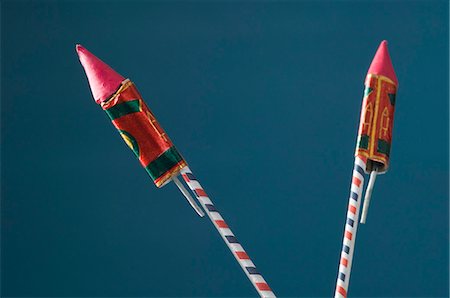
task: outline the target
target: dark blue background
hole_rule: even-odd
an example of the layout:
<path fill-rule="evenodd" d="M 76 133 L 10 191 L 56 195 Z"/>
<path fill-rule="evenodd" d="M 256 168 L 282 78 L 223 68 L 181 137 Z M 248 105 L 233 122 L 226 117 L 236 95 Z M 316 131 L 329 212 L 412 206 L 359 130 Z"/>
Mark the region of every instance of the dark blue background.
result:
<path fill-rule="evenodd" d="M 448 295 L 449 278 L 448 179 L 448 5 L 447 1 L 227 2 L 83 2 L 1 1 L 2 155 L 2 235 L 1 296 L 253 296 L 257 295 L 208 219 L 199 219 L 173 184 L 157 190 L 104 114 L 93 101 L 84 73 L 74 50 L 75 43 L 81 43 L 123 75 L 134 80 L 145 99 L 276 293 L 281 296 L 332 296 L 336 279 L 365 73 L 380 42 L 386 38 L 399 81 L 390 172 L 378 178 L 366 226 L 360 226 L 350 288 L 350 296 L 433 297 Z"/>

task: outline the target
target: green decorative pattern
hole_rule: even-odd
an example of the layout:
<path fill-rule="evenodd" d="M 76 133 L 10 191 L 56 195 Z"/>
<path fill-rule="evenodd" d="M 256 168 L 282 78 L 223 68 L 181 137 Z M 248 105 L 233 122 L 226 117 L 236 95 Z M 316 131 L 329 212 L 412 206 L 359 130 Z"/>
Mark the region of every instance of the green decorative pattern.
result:
<path fill-rule="evenodd" d="M 361 135 L 359 138 L 358 144 L 358 148 L 366 149 L 366 150 L 368 149 L 369 141 L 369 136 L 367 135 Z"/>
<path fill-rule="evenodd" d="M 118 104 L 104 111 L 108 114 L 108 115 L 111 120 L 114 120 L 123 116 L 141 111 L 139 101 L 140 100 L 136 99 Z"/>
<path fill-rule="evenodd" d="M 384 140 L 380 139 L 378 139 L 377 146 L 377 152 L 383 154 L 384 154 L 389 157 L 390 151 L 390 144 Z"/>
<path fill-rule="evenodd" d="M 135 138 L 128 132 L 123 130 L 119 130 L 119 132 L 121 136 L 124 140 L 125 142 L 130 148 L 139 159 L 139 147 L 137 142 Z"/>
<path fill-rule="evenodd" d="M 368 96 L 373 90 L 374 89 L 368 86 L 366 86 L 364 92 L 364 98 Z"/>
<path fill-rule="evenodd" d="M 395 104 L 396 95 L 395 93 L 391 94 L 393 93 L 388 93 L 389 99 L 392 106 L 396 105 Z"/>
<path fill-rule="evenodd" d="M 176 149 L 175 147 L 171 147 L 159 156 L 158 158 L 153 161 L 145 168 L 146 170 L 153 180 L 157 179 L 176 165 L 183 160 L 183 159 Z"/>

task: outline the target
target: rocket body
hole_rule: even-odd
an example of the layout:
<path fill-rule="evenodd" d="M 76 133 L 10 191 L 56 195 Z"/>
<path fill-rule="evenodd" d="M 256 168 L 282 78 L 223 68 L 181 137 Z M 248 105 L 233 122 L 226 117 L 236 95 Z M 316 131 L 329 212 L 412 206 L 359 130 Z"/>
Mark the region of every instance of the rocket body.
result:
<path fill-rule="evenodd" d="M 370 173 L 374 165 L 378 165 L 378 173 L 385 173 L 389 166 L 389 162 L 390 150 L 392 142 L 392 132 L 395 107 L 396 85 L 392 80 L 384 76 L 369 74 L 366 79 L 365 84 L 364 98 L 363 101 L 355 155 L 359 155 L 365 157 L 368 161 L 366 169 L 364 169 L 366 173 Z"/>
<path fill-rule="evenodd" d="M 154 182 L 156 186 L 160 187 L 173 180 L 198 215 L 202 217 L 206 213 L 250 281 L 261 297 L 275 297 L 273 292 L 232 231 L 207 194 L 193 174 L 144 101 L 133 83 L 116 72 L 109 66 L 78 44 L 76 48 L 81 63 L 86 73 L 94 99 L 107 114 L 125 142 L 130 147 Z M 200 208 L 176 176 L 181 173 L 184 180 L 203 208 Z"/>
<path fill-rule="evenodd" d="M 365 81 L 365 86 L 355 153 L 355 161 L 352 176 L 344 234 L 334 298 L 343 298 L 347 297 L 349 286 L 358 226 L 358 222 L 360 218 L 360 209 L 363 197 L 365 174 L 371 174 L 367 184 L 361 216 L 361 223 L 365 223 L 370 202 L 373 188 L 377 174 L 384 173 L 388 170 L 389 166 L 390 151 L 392 142 L 392 134 L 396 95 L 398 83 L 387 48 L 387 42 L 383 41 L 380 45 L 370 66 Z"/>
<path fill-rule="evenodd" d="M 106 64 L 84 48 L 78 45 L 77 50 L 82 64 L 86 72 L 95 101 L 98 103 L 107 114 L 125 142 L 134 153 L 157 187 L 160 187 L 169 182 L 172 177 L 178 175 L 181 170 L 188 165 L 179 153 L 143 100 L 134 84 L 130 80 L 125 79 Z"/>
<path fill-rule="evenodd" d="M 135 154 L 156 185 L 160 187 L 167 183 L 173 175 L 177 175 L 181 169 L 185 167 L 186 163 L 157 121 L 150 110 L 145 103 L 134 84 L 130 80 L 125 80 L 115 94 L 106 101 L 102 102 L 101 106 L 107 114 L 125 142 Z"/>
<path fill-rule="evenodd" d="M 387 44 L 384 40 L 379 47 L 367 74 L 365 81 L 365 87 L 356 147 L 355 156 L 359 156 L 367 160 L 367 164 L 364 171 L 368 174 L 376 168 L 379 175 L 385 173 L 389 167 L 389 160 L 392 141 L 392 135 L 396 95 L 398 82 L 394 72 L 387 48 Z"/>

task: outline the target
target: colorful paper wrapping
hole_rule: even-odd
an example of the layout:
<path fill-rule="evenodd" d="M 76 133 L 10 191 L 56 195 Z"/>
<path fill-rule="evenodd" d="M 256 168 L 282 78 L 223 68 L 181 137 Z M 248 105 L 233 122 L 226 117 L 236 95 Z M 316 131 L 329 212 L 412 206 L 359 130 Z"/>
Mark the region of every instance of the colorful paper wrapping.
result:
<path fill-rule="evenodd" d="M 361 156 L 367 159 L 367 165 L 364 169 L 365 173 L 370 173 L 376 165 L 378 174 L 385 173 L 389 167 L 389 162 L 392 140 L 392 134 L 395 106 L 396 92 L 398 83 L 387 48 L 387 42 L 383 41 L 380 45 L 368 71 L 365 81 L 365 87 L 359 128 L 355 156 Z"/>
<path fill-rule="evenodd" d="M 385 173 L 389 166 L 389 159 L 392 140 L 392 134 L 395 100 L 398 83 L 387 48 L 387 42 L 383 41 L 380 45 L 370 66 L 365 81 L 365 88 L 358 133 L 354 164 L 348 201 L 344 233 L 334 297 L 339 298 L 347 297 L 353 260 L 362 199 L 365 178 L 365 174 L 371 173 L 371 177 L 376 177 L 376 173 Z M 366 196 L 371 184 L 369 179 L 364 205 L 367 209 L 371 198 Z M 365 214 L 363 209 L 362 218 Z"/>
<path fill-rule="evenodd" d="M 160 187 L 169 181 L 171 177 L 179 174 L 180 170 L 187 165 L 155 118 L 152 113 L 143 100 L 136 87 L 130 80 L 126 79 L 116 72 L 108 65 L 80 45 L 76 45 L 76 49 L 79 57 L 88 78 L 92 93 L 95 100 L 103 109 L 107 114 L 127 145 L 130 147 L 154 182 L 156 186 Z"/>
<path fill-rule="evenodd" d="M 122 84 L 117 92 L 112 95 L 110 99 L 101 103 L 101 106 L 113 123 L 126 143 L 135 154 L 142 165 L 158 187 L 163 186 L 173 175 L 177 175 L 187 164 L 172 143 L 147 106 L 133 83 L 126 79 Z"/>
<path fill-rule="evenodd" d="M 377 163 L 379 173 L 385 173 L 388 169 L 390 152 L 392 140 L 392 131 L 395 107 L 396 89 L 396 83 L 387 77 L 380 75 L 369 74 L 366 79 L 365 84 L 364 98 L 363 102 L 355 156 L 359 155 L 366 157 L 368 161 L 367 166 L 365 170 L 367 174 L 372 170 L 374 163 Z"/>
<path fill-rule="evenodd" d="M 188 201 L 201 217 L 203 213 L 176 176 L 182 174 L 183 179 L 194 194 L 226 244 L 261 297 L 275 297 L 275 295 L 242 246 L 209 197 L 204 190 L 155 118 L 143 100 L 133 83 L 116 72 L 110 67 L 80 45 L 77 45 L 76 49 L 88 79 L 94 99 L 103 109 L 107 114 L 127 145 L 131 148 L 155 183 L 159 187 L 172 180 L 179 188 Z"/>

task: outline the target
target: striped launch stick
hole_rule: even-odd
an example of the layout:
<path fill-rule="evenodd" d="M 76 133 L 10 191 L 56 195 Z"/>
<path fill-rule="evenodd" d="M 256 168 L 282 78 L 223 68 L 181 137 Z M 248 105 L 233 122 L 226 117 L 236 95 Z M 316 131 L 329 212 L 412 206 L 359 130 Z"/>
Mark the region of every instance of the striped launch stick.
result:
<path fill-rule="evenodd" d="M 215 227 L 230 250 L 261 297 L 275 297 L 275 296 L 271 289 L 261 274 L 256 268 L 254 264 L 225 221 L 189 168 L 190 167 L 186 167 L 181 170 L 182 176 L 188 186 L 195 194 L 198 200 Z"/>
<path fill-rule="evenodd" d="M 339 270 L 335 294 L 335 297 L 346 297 L 349 283 L 355 245 L 357 228 L 358 228 L 358 221 L 364 182 L 364 169 L 366 166 L 365 158 L 360 156 L 356 156 L 354 166 L 347 213 L 343 243 L 340 260 Z"/>
<path fill-rule="evenodd" d="M 118 131 L 125 142 L 134 153 L 157 187 L 162 187 L 171 181 L 174 182 L 199 216 L 203 217 L 204 213 L 177 177 L 180 173 L 198 200 L 242 268 L 258 292 L 263 297 L 275 297 L 268 285 L 235 237 L 202 188 L 189 169 L 186 162 L 160 125 L 153 114 L 144 101 L 133 82 L 123 77 L 79 44 L 76 49 L 87 76 L 94 99 L 106 113 Z"/>
<path fill-rule="evenodd" d="M 383 41 L 380 45 L 370 66 L 365 81 L 365 88 L 359 127 L 350 195 L 338 274 L 335 292 L 335 297 L 347 297 L 353 257 L 364 183 L 364 174 L 370 174 L 369 182 L 366 190 L 361 218 L 361 223 L 365 223 L 375 180 L 377 175 L 385 173 L 389 167 L 389 159 L 392 140 L 392 133 L 395 101 L 398 82 L 395 74 L 387 48 L 387 42 Z"/>

